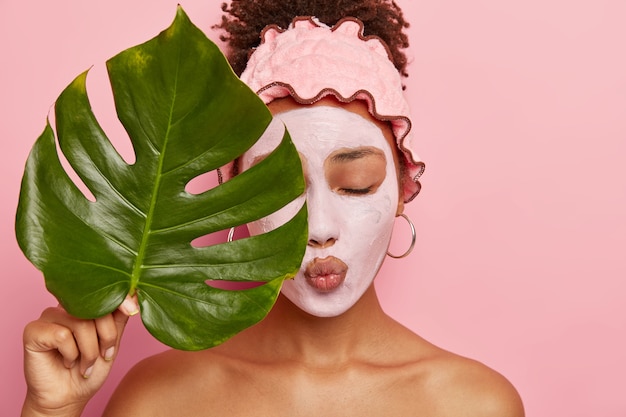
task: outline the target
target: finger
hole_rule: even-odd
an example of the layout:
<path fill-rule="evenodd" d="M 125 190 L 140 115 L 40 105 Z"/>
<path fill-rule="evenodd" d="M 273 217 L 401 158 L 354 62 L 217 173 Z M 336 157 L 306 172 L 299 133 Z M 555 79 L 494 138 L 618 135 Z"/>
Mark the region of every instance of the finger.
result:
<path fill-rule="evenodd" d="M 75 340 L 80 352 L 80 372 L 86 378 L 90 376 L 92 368 L 94 364 L 100 355 L 100 350 L 97 330 L 96 329 L 95 320 L 86 320 L 74 319 L 70 325 Z"/>
<path fill-rule="evenodd" d="M 136 315 L 139 311 L 139 307 L 136 294 L 132 296 L 127 295 L 125 299 L 119 307 L 118 310 L 122 311 L 125 315 L 130 316 Z"/>
<path fill-rule="evenodd" d="M 95 319 L 95 323 L 100 349 L 100 355 L 107 361 L 112 360 L 114 356 L 118 339 L 118 328 L 115 320 L 112 314 L 108 314 L 108 315 Z"/>
<path fill-rule="evenodd" d="M 112 361 L 117 351 L 123 332 L 130 316 L 136 314 L 139 310 L 136 295 L 132 297 L 128 295 L 120 307 L 111 314 L 96 320 L 96 326 L 100 340 L 101 354 L 106 361 Z"/>
<path fill-rule="evenodd" d="M 122 335 L 126 325 L 129 319 L 129 316 L 123 312 L 119 310 L 117 310 L 112 313 L 113 320 L 117 329 L 118 335 L 118 339 L 120 339 Z"/>
<path fill-rule="evenodd" d="M 25 328 L 23 334 L 23 340 L 24 348 L 27 353 L 51 353 L 56 350 L 61 356 L 64 366 L 69 369 L 74 365 L 79 356 L 80 352 L 70 329 L 62 325 L 40 321 L 35 321 L 28 324 Z"/>
<path fill-rule="evenodd" d="M 60 306 L 56 307 L 48 308 L 42 313 L 40 320 L 46 322 L 63 326 L 68 329 L 79 351 L 80 372 L 83 376 L 88 377 L 93 365 L 100 354 L 97 331 L 94 320 L 80 319 L 73 316 L 68 313 Z M 68 338 L 67 344 L 70 343 L 67 332 L 63 331 L 58 336 Z"/>

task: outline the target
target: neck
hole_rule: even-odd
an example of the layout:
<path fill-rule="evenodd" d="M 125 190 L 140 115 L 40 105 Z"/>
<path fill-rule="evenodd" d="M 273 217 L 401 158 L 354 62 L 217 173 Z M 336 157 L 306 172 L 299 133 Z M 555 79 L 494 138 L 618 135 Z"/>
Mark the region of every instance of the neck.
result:
<path fill-rule="evenodd" d="M 351 361 L 375 357 L 380 350 L 386 348 L 387 339 L 384 330 L 391 320 L 382 310 L 374 288 L 372 285 L 352 308 L 340 316 L 327 318 L 313 316 L 301 310 L 284 297 L 280 296 L 274 308 L 262 322 L 243 333 L 239 341 L 249 349 L 250 344 L 254 343 L 255 353 L 267 359 L 278 358 L 297 361 L 312 367 L 334 367 L 341 366 Z"/>

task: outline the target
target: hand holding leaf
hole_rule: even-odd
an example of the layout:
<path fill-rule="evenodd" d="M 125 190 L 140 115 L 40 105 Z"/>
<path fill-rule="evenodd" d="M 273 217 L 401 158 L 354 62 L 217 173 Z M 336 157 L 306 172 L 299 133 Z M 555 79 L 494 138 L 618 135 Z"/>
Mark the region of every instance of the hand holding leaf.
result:
<path fill-rule="evenodd" d="M 160 341 L 177 348 L 195 350 L 213 346 L 263 318 L 273 304 L 283 281 L 298 270 L 306 243 L 306 208 L 284 226 L 266 234 L 220 245 L 198 248 L 191 246 L 191 241 L 201 236 L 261 218 L 285 205 L 303 192 L 304 183 L 299 158 L 286 132 L 281 145 L 265 160 L 226 183 L 195 196 L 184 189 L 191 179 L 217 168 L 238 157 L 259 138 L 271 120 L 271 114 L 257 96 L 235 76 L 219 49 L 190 22 L 180 6 L 173 24 L 154 39 L 119 54 L 107 62 L 117 113 L 131 140 L 137 158 L 131 166 L 121 158 L 103 132 L 91 110 L 86 93 L 86 73 L 80 74 L 62 93 L 55 104 L 58 144 L 70 164 L 96 198 L 95 202 L 87 200 L 60 165 L 52 129 L 48 124 L 31 151 L 23 178 L 16 222 L 17 241 L 29 260 L 44 273 L 47 287 L 71 314 L 84 318 L 98 317 L 116 309 L 127 294 L 137 293 L 145 326 Z M 248 290 L 230 291 L 207 286 L 206 280 L 264 281 L 268 283 Z"/>

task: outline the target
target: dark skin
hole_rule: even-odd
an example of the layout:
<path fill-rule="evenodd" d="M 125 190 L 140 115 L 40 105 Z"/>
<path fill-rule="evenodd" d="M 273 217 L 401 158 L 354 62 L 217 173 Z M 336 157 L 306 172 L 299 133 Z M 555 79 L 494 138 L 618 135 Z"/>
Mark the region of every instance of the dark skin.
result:
<path fill-rule="evenodd" d="M 130 371 L 119 385 L 104 413 L 106 417 L 125 416 L 338 416 L 521 417 L 525 414 L 517 392 L 504 377 L 483 365 L 436 347 L 389 317 L 380 306 L 375 288 L 372 284 L 357 302 L 344 313 L 336 317 L 322 318 L 307 314 L 282 295 L 264 320 L 215 348 L 198 352 L 170 350 L 143 360 Z M 29 389 L 23 415 L 54 415 L 77 416 L 105 379 L 111 362 L 104 360 L 108 347 L 118 345 L 129 310 L 105 317 L 106 325 L 71 318 L 59 308 L 46 310 L 39 320 L 29 324 L 25 332 L 27 381 Z M 55 350 L 58 334 L 73 335 L 74 349 L 80 356 L 65 356 L 66 348 Z M 278 112 L 298 105 L 290 100 L 282 100 L 269 107 Z M 369 118 L 363 103 L 356 102 L 343 106 Z M 82 378 L 92 359 L 95 352 L 95 365 L 88 379 Z M 65 394 L 62 401 L 48 394 L 51 387 Z M 379 123 L 389 141 L 394 138 L 386 124 Z M 315 105 L 341 105 L 330 98 Z M 37 378 L 49 374 L 48 382 Z M 398 201 L 398 213 L 402 212 L 403 204 Z M 69 338 L 65 337 L 63 343 L 71 345 Z"/>
<path fill-rule="evenodd" d="M 163 416 L 179 415 L 200 416 L 384 416 L 523 416 L 522 406 L 514 389 L 502 376 L 478 363 L 452 354 L 434 346 L 391 319 L 381 309 L 372 286 L 353 308 L 339 317 L 321 320 L 306 314 L 282 297 L 265 321 L 214 349 L 196 353 L 169 351 L 144 361 L 135 367 L 120 385 L 104 415 Z"/>
<path fill-rule="evenodd" d="M 505 378 L 480 363 L 452 354 L 433 345 L 398 323 L 383 312 L 373 284 L 353 307 L 339 317 L 319 318 L 302 311 L 282 295 L 266 319 L 216 348 L 196 353 L 169 351 L 143 361 L 132 370 L 120 385 L 104 415 L 163 416 L 177 415 L 210 416 L 384 416 L 478 416 L 523 417 L 523 408 L 517 392 Z M 366 117 L 370 117 L 362 102 L 355 102 L 346 106 L 326 98 L 316 105 L 341 105 Z M 289 99 L 269 104 L 274 114 L 299 105 Z M 394 138 L 387 125 L 376 121 L 390 142 Z M 403 210 L 403 203 L 398 201 L 398 214 Z"/>

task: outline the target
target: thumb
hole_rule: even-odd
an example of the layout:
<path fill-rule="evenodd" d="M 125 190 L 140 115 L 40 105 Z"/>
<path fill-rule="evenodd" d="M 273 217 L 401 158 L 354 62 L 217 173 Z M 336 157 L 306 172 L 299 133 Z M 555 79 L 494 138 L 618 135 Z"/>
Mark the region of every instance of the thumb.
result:
<path fill-rule="evenodd" d="M 132 296 L 127 295 L 125 299 L 118 308 L 118 311 L 122 313 L 126 316 L 131 316 L 135 315 L 139 313 L 139 307 L 137 298 L 136 294 Z"/>
<path fill-rule="evenodd" d="M 135 315 L 139 313 L 139 308 L 136 295 L 131 297 L 127 295 L 125 299 L 119 307 L 112 314 L 117 330 L 118 337 L 117 340 L 117 344 L 119 344 L 120 340 L 130 316 Z"/>

